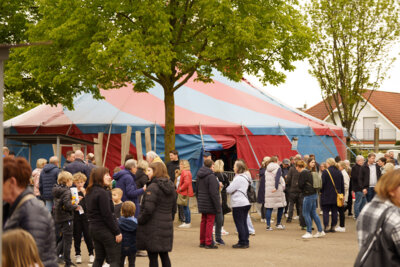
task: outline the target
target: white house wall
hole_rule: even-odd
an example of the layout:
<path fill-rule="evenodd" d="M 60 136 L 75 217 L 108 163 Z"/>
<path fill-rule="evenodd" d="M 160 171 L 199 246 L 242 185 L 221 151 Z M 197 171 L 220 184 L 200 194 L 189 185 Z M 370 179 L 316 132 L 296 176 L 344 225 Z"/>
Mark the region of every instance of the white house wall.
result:
<path fill-rule="evenodd" d="M 363 125 L 365 117 L 377 117 L 378 119 L 377 121 L 380 125 L 381 132 L 380 137 L 381 140 L 392 140 L 396 137 L 396 140 L 400 140 L 400 131 L 389 121 L 379 112 L 370 104 L 367 104 L 361 112 L 359 117 L 355 125 L 353 134 L 355 134 L 358 139 L 363 140 L 367 134 L 365 130 L 364 132 Z M 334 117 L 338 125 L 342 126 L 337 112 L 335 109 L 334 113 Z M 333 123 L 333 122 L 329 116 L 325 120 L 326 122 Z"/>

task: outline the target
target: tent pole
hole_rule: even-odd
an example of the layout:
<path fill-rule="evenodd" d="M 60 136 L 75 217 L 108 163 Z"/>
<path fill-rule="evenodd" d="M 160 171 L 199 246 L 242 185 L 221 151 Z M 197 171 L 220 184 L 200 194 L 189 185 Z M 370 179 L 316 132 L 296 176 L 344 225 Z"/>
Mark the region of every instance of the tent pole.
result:
<path fill-rule="evenodd" d="M 201 139 L 203 151 L 205 150 L 204 142 L 202 130 L 201 123 L 199 123 L 199 128 Z"/>
<path fill-rule="evenodd" d="M 255 152 L 251 143 L 245 130 L 243 126 L 243 123 L 241 126 L 243 131 L 245 135 L 247 140 L 252 152 L 254 157 L 256 160 L 258 167 L 260 168 L 261 166 L 259 162 Z"/>
<path fill-rule="evenodd" d="M 281 130 L 287 138 L 290 143 L 292 143 L 292 141 L 289 137 L 285 131 L 280 125 L 278 122 L 278 125 Z M 296 149 L 295 151 L 299 154 L 300 154 L 298 150 Z"/>
<path fill-rule="evenodd" d="M 57 147 L 56 151 L 59 162 L 61 165 L 61 149 L 60 142 L 60 138 L 61 137 L 57 136 L 57 140 L 56 142 L 57 146 L 55 147 Z"/>
<path fill-rule="evenodd" d="M 334 153 L 333 153 L 325 143 L 326 142 L 323 142 L 322 138 L 316 134 L 315 133 L 314 131 L 313 131 L 315 135 L 316 136 L 317 136 L 325 148 L 329 151 L 333 158 L 334 157 L 335 157 Z"/>
<path fill-rule="evenodd" d="M 104 157 L 102 166 L 103 166 L 104 168 L 105 164 L 107 157 L 108 149 L 110 138 L 112 126 L 112 122 L 111 121 L 109 131 L 107 139 L 107 143 L 106 145 Z"/>
<path fill-rule="evenodd" d="M 354 156 L 356 157 L 357 155 L 345 144 L 347 143 L 344 143 L 342 139 L 338 137 L 338 135 L 331 129 L 330 128 L 330 127 L 327 128 L 339 139 L 346 148 L 346 150 L 349 150 L 353 155 Z"/>
<path fill-rule="evenodd" d="M 154 152 L 156 152 L 156 146 L 157 142 L 156 144 L 157 139 L 156 141 L 157 137 L 157 128 L 156 123 L 155 121 L 154 130 Z"/>

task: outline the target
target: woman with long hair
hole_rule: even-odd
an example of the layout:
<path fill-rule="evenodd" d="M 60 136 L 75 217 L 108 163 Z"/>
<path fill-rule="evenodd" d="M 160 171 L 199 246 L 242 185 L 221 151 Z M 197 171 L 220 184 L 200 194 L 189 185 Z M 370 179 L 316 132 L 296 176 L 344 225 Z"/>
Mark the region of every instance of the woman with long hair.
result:
<path fill-rule="evenodd" d="M 266 218 L 267 226 L 266 230 L 268 231 L 272 230 L 271 223 L 271 217 L 273 209 L 277 208 L 278 211 L 277 218 L 276 228 L 281 230 L 286 229 L 281 223 L 284 208 L 287 204 L 284 191 L 285 186 L 285 182 L 282 176 L 282 172 L 280 167 L 277 162 L 278 162 L 278 158 L 274 156 L 270 158 L 270 159 L 267 165 L 265 175 L 265 198 Z"/>
<path fill-rule="evenodd" d="M 343 176 L 344 182 L 344 199 L 345 203 L 343 207 L 338 207 L 339 215 L 339 226 L 335 228 L 335 231 L 340 232 L 345 232 L 345 211 L 347 207 L 348 203 L 349 194 L 350 182 L 350 177 L 348 173 L 347 168 L 348 168 L 345 161 L 340 161 L 338 164 L 338 168 L 341 172 Z"/>
<path fill-rule="evenodd" d="M 163 267 L 167 267 L 171 266 L 168 252 L 172 251 L 173 237 L 173 220 L 176 210 L 176 193 L 174 184 L 169 178 L 166 166 L 161 162 L 152 162 L 148 170 L 147 174 L 150 180 L 145 194 L 143 197 L 140 214 L 138 218 L 137 243 L 137 249 L 142 250 L 147 250 L 149 261 L 149 266 L 154 267 L 158 266 L 158 256 L 160 256 Z"/>
<path fill-rule="evenodd" d="M 344 193 L 344 181 L 343 176 L 341 172 L 338 168 L 335 159 L 330 158 L 326 160 L 327 169 L 325 169 L 322 173 L 321 201 L 321 204 L 323 212 L 323 217 L 324 231 L 335 232 L 335 227 L 337 223 L 337 215 L 338 211 L 337 200 L 337 193 Z M 331 226 L 328 230 L 329 222 L 330 212 L 331 214 Z"/>
<path fill-rule="evenodd" d="M 215 230 L 216 240 L 217 244 L 224 244 L 223 240 L 222 239 L 222 235 L 228 235 L 229 233 L 223 229 L 224 221 L 224 215 L 230 212 L 231 212 L 231 210 L 228 205 L 227 202 L 227 194 L 226 189 L 229 185 L 230 184 L 228 176 L 224 173 L 224 162 L 220 159 L 215 161 L 214 166 L 214 172 L 219 181 L 222 185 L 222 189 L 220 190 L 221 202 L 221 213 L 216 215 L 216 223 Z M 223 241 L 221 242 L 218 241 Z"/>
<path fill-rule="evenodd" d="M 261 211 L 261 222 L 266 222 L 265 209 L 265 174 L 266 168 L 269 162 L 270 158 L 270 157 L 267 156 L 263 158 L 263 159 L 261 167 L 259 171 L 259 185 L 257 197 L 257 202 L 262 205 L 261 206 L 260 213 Z"/>
<path fill-rule="evenodd" d="M 115 267 L 119 266 L 121 249 L 120 244 L 122 237 L 117 221 L 114 215 L 114 207 L 109 189 L 111 182 L 111 177 L 108 169 L 104 167 L 97 167 L 91 171 L 89 184 L 87 188 L 86 201 L 87 215 L 89 222 L 90 233 L 93 240 L 95 251 L 95 260 L 92 267 L 101 267 L 105 259 L 111 267 Z"/>
<path fill-rule="evenodd" d="M 379 227 L 378 222 L 382 217 L 383 221 L 382 231 L 383 239 L 386 240 L 387 247 L 386 250 L 392 252 L 390 262 L 393 264 L 390 266 L 400 266 L 400 254 L 399 245 L 400 229 L 399 225 L 400 219 L 400 170 L 398 169 L 383 175 L 378 181 L 375 187 L 376 195 L 362 210 L 357 220 L 358 243 L 361 251 L 370 246 L 369 239 L 370 235 L 374 235 Z M 386 255 L 382 253 L 382 256 L 387 256 Z"/>
<path fill-rule="evenodd" d="M 180 160 L 179 164 L 180 170 L 180 179 L 179 183 L 177 187 L 177 193 L 187 197 L 187 205 L 183 207 L 185 222 L 178 227 L 183 228 L 190 228 L 191 226 L 191 215 L 189 205 L 189 198 L 194 196 L 193 192 L 192 181 L 192 175 L 190 171 L 190 165 L 188 161 L 186 160 Z"/>
<path fill-rule="evenodd" d="M 16 229 L 5 232 L 2 237 L 2 267 L 25 267 L 29 266 L 34 267 L 44 267 L 39 255 L 38 249 L 35 241 L 30 233 L 22 229 Z"/>
<path fill-rule="evenodd" d="M 232 246 L 234 248 L 249 248 L 249 231 L 247 223 L 248 212 L 251 206 L 247 196 L 247 191 L 250 181 L 248 177 L 245 173 L 247 171 L 247 167 L 245 163 L 241 160 L 237 160 L 234 165 L 235 176 L 230 184 L 227 189 L 227 193 L 231 195 L 231 204 L 234 221 L 237 229 L 239 238 L 238 243 Z"/>

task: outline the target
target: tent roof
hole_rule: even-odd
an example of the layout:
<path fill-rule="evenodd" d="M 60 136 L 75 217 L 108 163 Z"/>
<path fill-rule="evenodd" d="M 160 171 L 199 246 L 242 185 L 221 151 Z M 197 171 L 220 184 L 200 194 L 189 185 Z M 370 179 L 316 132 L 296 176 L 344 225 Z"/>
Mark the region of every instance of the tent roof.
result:
<path fill-rule="evenodd" d="M 64 135 L 56 134 L 25 134 L 21 135 L 17 134 L 16 135 L 10 134 L 5 134 L 5 138 L 12 140 L 30 144 L 34 145 L 35 144 L 54 144 L 57 142 L 57 138 L 59 138 L 60 142 L 60 144 L 75 144 L 92 145 L 96 144 L 96 143 L 78 138 L 73 137 Z"/>
<path fill-rule="evenodd" d="M 180 127 L 194 126 L 221 127 L 237 127 L 242 125 L 254 133 L 264 128 L 289 128 L 293 129 L 312 128 L 319 135 L 318 130 L 327 131 L 331 129 L 341 133 L 342 128 L 329 124 L 281 103 L 245 81 L 237 82 L 230 81 L 214 70 L 213 83 L 203 83 L 194 81 L 196 77 L 192 77 L 185 85 L 175 92 L 175 126 Z M 48 105 L 41 105 L 4 123 L 5 127 L 53 126 L 70 125 L 84 126 L 109 124 L 118 125 L 156 125 L 164 126 L 164 96 L 162 87 L 157 84 L 146 93 L 137 93 L 133 91 L 133 85 L 129 84 L 121 89 L 101 90 L 103 100 L 94 100 L 90 94 L 82 94 L 74 99 L 74 110 L 69 110 L 60 105 L 52 107 Z"/>

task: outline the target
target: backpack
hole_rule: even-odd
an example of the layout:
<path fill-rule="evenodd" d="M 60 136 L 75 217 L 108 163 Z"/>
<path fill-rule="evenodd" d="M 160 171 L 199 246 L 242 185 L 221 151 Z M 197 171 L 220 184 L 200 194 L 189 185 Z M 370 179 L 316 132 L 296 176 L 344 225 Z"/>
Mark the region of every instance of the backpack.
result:
<path fill-rule="evenodd" d="M 322 188 L 322 180 L 318 173 L 316 172 L 311 172 L 313 180 L 313 185 L 314 189 L 317 189 L 318 190 Z"/>
<path fill-rule="evenodd" d="M 245 195 L 247 199 L 248 199 L 250 203 L 255 203 L 257 202 L 257 198 L 256 193 L 252 185 L 251 186 L 251 182 L 244 176 L 241 177 L 245 178 L 248 182 L 249 183 L 246 194 L 243 192 L 239 190 L 238 191 Z"/>

